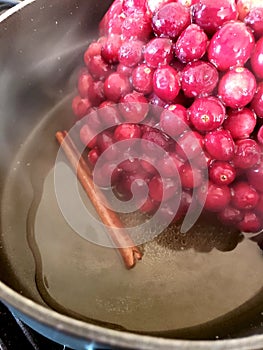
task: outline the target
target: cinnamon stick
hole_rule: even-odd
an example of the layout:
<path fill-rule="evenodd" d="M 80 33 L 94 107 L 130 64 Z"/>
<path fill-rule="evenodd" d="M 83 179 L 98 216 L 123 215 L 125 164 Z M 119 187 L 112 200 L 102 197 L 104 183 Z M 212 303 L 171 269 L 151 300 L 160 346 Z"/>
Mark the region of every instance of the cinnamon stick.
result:
<path fill-rule="evenodd" d="M 134 244 L 124 227 L 120 219 L 115 212 L 111 210 L 103 204 L 107 202 L 102 192 L 95 188 L 92 178 L 91 172 L 86 162 L 80 153 L 72 140 L 66 131 L 58 131 L 56 135 L 57 140 L 63 149 L 65 154 L 71 165 L 76 172 L 78 178 L 99 216 L 104 225 L 106 225 L 108 233 L 111 239 L 116 245 L 126 267 L 129 269 L 135 266 L 136 262 L 142 258 L 142 254 L 138 248 Z M 115 230 L 115 228 L 122 229 L 120 235 L 120 230 Z"/>

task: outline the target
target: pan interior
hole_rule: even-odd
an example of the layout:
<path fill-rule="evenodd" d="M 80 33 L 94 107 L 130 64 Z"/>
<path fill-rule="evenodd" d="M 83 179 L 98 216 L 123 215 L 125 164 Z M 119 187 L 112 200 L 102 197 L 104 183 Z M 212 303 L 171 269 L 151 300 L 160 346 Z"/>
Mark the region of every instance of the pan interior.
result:
<path fill-rule="evenodd" d="M 133 269 L 129 271 L 124 268 L 118 255 L 115 250 L 95 245 L 80 237 L 66 222 L 58 206 L 54 186 L 54 164 L 58 149 L 54 134 L 59 129 L 67 129 L 72 123 L 70 96 L 46 114 L 21 146 L 11 167 L 5 185 L 1 211 L 2 219 L 2 250 L 8 258 L 8 264 L 5 271 L 5 282 L 36 301 L 73 317 L 109 327 L 133 332 L 191 339 L 213 339 L 235 337 L 260 332 L 263 319 L 263 278 L 262 274 L 263 256 L 256 243 L 203 218 L 188 234 L 181 235 L 176 227 L 171 227 L 153 241 L 145 244 L 143 260 Z"/>

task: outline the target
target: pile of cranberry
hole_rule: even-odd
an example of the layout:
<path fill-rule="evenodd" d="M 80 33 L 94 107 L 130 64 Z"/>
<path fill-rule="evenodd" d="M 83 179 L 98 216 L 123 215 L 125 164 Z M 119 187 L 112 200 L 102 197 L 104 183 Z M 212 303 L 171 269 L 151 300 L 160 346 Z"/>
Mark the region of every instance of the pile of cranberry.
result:
<path fill-rule="evenodd" d="M 182 187 L 181 202 L 174 221 L 180 220 L 193 200 L 193 189 L 197 189 L 199 198 L 205 198 L 203 210 L 215 213 L 222 223 L 233 226 L 244 232 L 259 232 L 263 227 L 263 94 L 263 0 L 215 0 L 115 0 L 100 24 L 100 38 L 90 44 L 84 54 L 85 67 L 80 72 L 78 83 L 78 96 L 73 99 L 72 108 L 78 120 L 81 140 L 87 148 L 88 160 L 93 168 L 103 152 L 111 147 L 112 151 L 94 181 L 101 187 L 105 186 L 104 179 L 111 173 L 111 183 L 119 197 L 128 200 L 132 195 L 131 187 L 134 182 L 140 187 L 140 180 L 149 184 L 149 198 L 138 208 L 144 213 L 150 214 L 155 212 L 162 201 L 166 201 L 167 213 L 177 193 L 179 182 Z M 127 159 L 120 164 L 114 162 L 114 144 L 121 140 L 139 140 L 151 141 L 165 150 L 165 155 L 149 158 L 149 150 L 141 149 L 142 157 L 131 157 L 127 149 Z M 200 161 L 200 149 L 204 159 L 208 178 L 208 185 L 204 187 L 205 177 Z M 160 168 L 164 176 L 159 175 Z M 174 172 L 174 165 L 178 171 Z"/>

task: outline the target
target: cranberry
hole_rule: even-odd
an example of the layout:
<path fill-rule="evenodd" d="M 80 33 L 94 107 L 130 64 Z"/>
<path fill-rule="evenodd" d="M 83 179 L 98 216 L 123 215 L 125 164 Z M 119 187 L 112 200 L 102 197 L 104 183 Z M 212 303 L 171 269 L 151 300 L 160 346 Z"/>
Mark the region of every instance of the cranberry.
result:
<path fill-rule="evenodd" d="M 263 7 L 259 8 L 253 8 L 245 18 L 244 21 L 245 24 L 251 27 L 253 31 L 255 36 L 260 38 L 263 32 Z"/>
<path fill-rule="evenodd" d="M 202 172 L 198 169 L 194 167 L 191 166 L 191 164 L 187 163 L 180 167 L 179 172 L 182 186 L 187 189 L 192 189 L 200 186 L 203 180 Z"/>
<path fill-rule="evenodd" d="M 250 139 L 243 139 L 245 140 L 240 140 L 236 142 L 236 147 L 235 154 L 233 160 L 234 165 L 239 168 L 244 169 L 248 169 L 252 167 L 259 162 L 260 158 L 260 153 L 261 151 L 259 146 L 254 140 Z"/>
<path fill-rule="evenodd" d="M 151 20 L 147 13 L 140 11 L 136 11 L 131 14 L 127 17 L 125 19 L 122 25 L 122 31 L 123 37 L 125 40 L 134 39 L 145 41 L 148 39 L 151 33 Z"/>
<path fill-rule="evenodd" d="M 232 159 L 234 155 L 234 143 L 231 135 L 229 131 L 225 130 L 217 130 L 207 133 L 204 139 L 205 147 L 207 151 L 213 158 L 217 160 L 228 161 Z"/>
<path fill-rule="evenodd" d="M 220 185 L 228 185 L 234 181 L 236 176 L 236 171 L 234 167 L 227 162 L 219 161 L 215 161 L 210 165 L 209 170 L 209 176 L 210 178 L 215 184 Z"/>
<path fill-rule="evenodd" d="M 142 93 L 146 95 L 150 94 L 153 90 L 153 82 L 152 84 L 154 70 L 146 65 L 147 64 L 141 64 L 134 69 L 132 73 L 132 83 L 135 90 Z"/>
<path fill-rule="evenodd" d="M 155 34 L 162 37 L 169 37 L 173 39 L 179 36 L 182 31 L 190 24 L 190 13 L 188 9 L 179 3 L 172 2 L 174 3 L 169 3 L 163 6 L 158 10 L 156 12 L 153 16 L 152 21 L 153 29 Z"/>
<path fill-rule="evenodd" d="M 175 47 L 175 52 L 180 61 L 184 62 L 184 63 L 197 60 L 204 56 L 207 46 L 208 39 L 205 33 L 199 26 L 195 24 L 191 24 L 182 32 L 177 41 Z"/>
<path fill-rule="evenodd" d="M 257 139 L 260 144 L 263 145 L 263 126 L 261 126 L 258 131 L 257 134 Z"/>
<path fill-rule="evenodd" d="M 263 192 L 263 162 L 261 161 L 252 168 L 248 170 L 247 174 L 248 180 L 249 183 L 257 190 L 261 192 Z"/>
<path fill-rule="evenodd" d="M 149 107 L 147 99 L 141 94 L 137 92 L 133 92 L 124 96 L 121 100 L 119 105 L 119 109 L 122 115 L 122 116 L 126 122 L 137 123 L 139 123 L 145 119 L 149 110 Z"/>
<path fill-rule="evenodd" d="M 114 102 L 118 102 L 121 98 L 131 91 L 131 86 L 128 77 L 121 75 L 118 73 L 113 73 L 105 80 L 104 87 L 104 91 L 106 98 Z"/>
<path fill-rule="evenodd" d="M 139 209 L 142 213 L 149 214 L 153 214 L 157 209 L 159 205 L 159 203 L 155 201 L 150 197 L 148 197 L 144 203 Z"/>
<path fill-rule="evenodd" d="M 102 153 L 114 144 L 115 140 L 114 142 L 113 134 L 109 131 L 106 130 L 97 135 L 97 145 L 99 149 L 100 152 Z"/>
<path fill-rule="evenodd" d="M 104 34 L 109 34 L 113 33 L 115 34 L 119 34 L 121 33 L 120 26 L 123 21 L 122 2 L 121 0 L 115 0 L 112 4 L 109 9 L 104 16 L 101 22 L 100 29 L 100 31 Z"/>
<path fill-rule="evenodd" d="M 120 124 L 121 120 L 121 117 L 119 112 L 114 103 L 110 101 L 104 101 L 104 102 L 100 104 L 98 111 L 99 118 L 103 129 Z"/>
<path fill-rule="evenodd" d="M 246 63 L 250 56 L 254 45 L 254 38 L 252 33 L 250 29 L 244 23 L 237 21 L 231 21 L 226 23 L 215 33 L 210 42 L 208 49 L 208 55 L 209 61 L 215 65 L 218 70 L 224 71 L 234 66 L 238 65 L 242 66 Z"/>
<path fill-rule="evenodd" d="M 124 75 L 130 77 L 133 71 L 133 68 L 132 67 L 128 67 L 120 63 L 119 63 L 117 67 L 117 68 L 116 72 L 120 74 L 120 75 Z"/>
<path fill-rule="evenodd" d="M 142 171 L 138 171 L 140 172 L 132 173 L 126 173 L 118 183 L 116 183 L 116 188 L 119 193 L 123 195 L 126 200 L 130 200 L 133 196 L 139 201 L 141 200 L 140 195 L 142 191 L 149 182 L 149 179 L 146 173 Z"/>
<path fill-rule="evenodd" d="M 193 159 L 193 163 L 198 169 L 202 169 L 207 170 L 209 166 L 213 163 L 214 160 L 213 159 L 209 153 L 205 151 L 202 151 L 197 157 Z"/>
<path fill-rule="evenodd" d="M 175 196 L 178 188 L 178 183 L 175 178 L 171 179 L 172 178 L 161 178 L 161 177 L 157 175 L 152 178 L 149 183 L 149 194 L 152 199 L 158 202 L 161 202 L 166 201 L 171 198 Z"/>
<path fill-rule="evenodd" d="M 254 212 L 249 211 L 245 213 L 244 216 L 243 220 L 238 224 L 238 228 L 243 232 L 250 232 L 254 233 L 258 232 L 261 228 L 262 227 L 261 222 L 259 218 Z"/>
<path fill-rule="evenodd" d="M 146 11 L 146 9 L 145 0 L 124 0 L 122 6 L 123 12 L 127 15 L 129 15 L 139 10 L 142 11 Z"/>
<path fill-rule="evenodd" d="M 134 158 L 130 157 L 130 158 L 123 161 L 119 164 L 119 168 L 127 173 L 136 173 L 140 171 L 141 169 L 141 164 L 138 158 Z"/>
<path fill-rule="evenodd" d="M 146 154 L 151 154 L 156 156 L 157 149 L 156 145 L 158 146 L 166 151 L 168 151 L 170 146 L 169 138 L 164 134 L 160 131 L 156 129 L 153 129 L 146 131 L 143 133 L 142 140 L 142 147 Z"/>
<path fill-rule="evenodd" d="M 178 169 L 179 171 L 179 166 L 175 163 L 174 159 L 170 156 L 166 156 L 162 158 L 161 158 L 157 161 L 156 168 L 160 173 L 161 171 L 162 176 L 167 177 L 175 177 L 177 174 Z M 181 164 L 182 166 L 182 163 Z"/>
<path fill-rule="evenodd" d="M 251 104 L 252 109 L 253 109 L 258 117 L 263 118 L 263 81 L 258 84 L 256 92 L 252 101 Z"/>
<path fill-rule="evenodd" d="M 96 186 L 103 187 L 101 188 L 106 188 L 110 185 L 109 184 L 108 182 L 110 177 L 111 181 L 111 186 L 113 186 L 118 182 L 119 182 L 121 174 L 121 171 L 114 163 L 110 162 L 103 162 L 98 169 L 97 167 L 96 170 L 93 174 L 93 180 Z"/>
<path fill-rule="evenodd" d="M 103 80 L 107 78 L 113 71 L 112 67 L 107 63 L 104 61 L 101 55 L 96 55 L 89 60 L 88 67 L 89 71 L 95 80 L 96 79 Z"/>
<path fill-rule="evenodd" d="M 199 156 L 202 152 L 203 138 L 199 133 L 193 131 L 189 131 L 185 133 L 179 138 L 177 145 L 176 143 L 176 151 L 180 158 L 181 158 L 185 160 L 190 160 Z"/>
<path fill-rule="evenodd" d="M 91 107 L 91 103 L 89 99 L 87 98 L 81 98 L 80 96 L 76 96 L 72 101 L 72 109 L 75 116 L 79 119 L 80 119 L 87 115 Z"/>
<path fill-rule="evenodd" d="M 180 89 L 180 81 L 178 73 L 176 70 L 169 66 L 162 66 L 164 67 L 157 68 L 153 76 L 153 89 L 156 95 L 166 102 L 170 102 L 174 100 L 178 94 Z"/>
<path fill-rule="evenodd" d="M 258 79 L 263 79 L 263 37 L 261 37 L 257 42 L 253 51 L 252 50 L 251 59 L 251 65 L 254 73 Z"/>
<path fill-rule="evenodd" d="M 118 53 L 122 44 L 122 41 L 119 35 L 115 34 L 111 34 L 113 35 L 110 35 L 102 46 L 101 53 L 102 58 L 107 62 L 111 64 L 116 63 L 119 61 Z"/>
<path fill-rule="evenodd" d="M 104 90 L 104 83 L 101 81 L 94 81 L 89 87 L 88 93 L 89 97 L 90 100 L 93 106 L 97 106 L 105 99 Z"/>
<path fill-rule="evenodd" d="M 150 158 L 146 156 L 145 157 L 143 154 L 142 159 L 140 159 L 141 166 L 145 171 L 148 175 L 150 179 L 153 175 L 156 175 L 157 171 L 155 167 L 154 161 Z"/>
<path fill-rule="evenodd" d="M 174 2 L 174 0 L 146 0 L 146 4 L 147 10 L 148 10 L 151 15 L 152 13 L 152 15 L 164 5 L 171 2 Z"/>
<path fill-rule="evenodd" d="M 95 56 L 100 56 L 101 54 L 102 45 L 103 43 L 99 41 L 91 43 L 87 49 L 84 54 L 84 61 L 87 67 L 88 65 L 89 67 L 90 60 Z"/>
<path fill-rule="evenodd" d="M 256 206 L 255 210 L 262 218 L 263 212 L 263 196 L 260 195 L 259 198 L 258 202 Z"/>
<path fill-rule="evenodd" d="M 143 43 L 141 41 L 135 40 L 129 40 L 131 41 L 124 42 L 120 48 L 118 56 L 119 58 L 119 62 L 124 65 L 130 67 L 136 66 L 142 59 L 143 54 L 142 51 L 143 47 Z"/>
<path fill-rule="evenodd" d="M 160 126 L 165 133 L 170 136 L 173 137 L 179 136 L 181 134 L 186 130 L 187 126 L 187 111 L 185 107 L 181 105 L 177 104 L 174 104 L 163 110 L 160 117 Z"/>
<path fill-rule="evenodd" d="M 89 148 L 93 148 L 96 146 L 97 142 L 97 132 L 91 128 L 91 126 L 87 124 L 84 124 L 81 128 L 79 133 L 80 139 L 83 144 L 84 145 Z"/>
<path fill-rule="evenodd" d="M 212 212 L 220 212 L 229 204 L 231 199 L 231 195 L 229 187 L 224 185 L 222 186 L 217 185 L 209 181 L 208 185 L 204 185 L 198 188 L 198 199 L 201 200 L 201 203 L 204 203 L 204 208 Z"/>
<path fill-rule="evenodd" d="M 116 141 L 120 141 L 130 139 L 139 139 L 141 136 L 141 130 L 139 125 L 135 124 L 130 124 L 124 123 L 118 126 L 117 126 L 114 132 L 114 138 Z"/>
<path fill-rule="evenodd" d="M 83 72 L 79 77 L 78 82 L 78 90 L 80 97 L 84 98 L 88 98 L 88 94 L 90 85 L 93 83 L 93 79 L 91 75 L 87 72 Z"/>
<path fill-rule="evenodd" d="M 88 156 L 88 160 L 91 166 L 94 167 L 96 163 L 100 156 L 100 151 L 99 153 L 98 147 L 95 147 L 89 151 Z"/>
<path fill-rule="evenodd" d="M 219 83 L 218 90 L 218 94 L 221 98 L 225 105 L 234 109 L 237 108 L 241 108 L 245 106 L 251 102 L 256 91 L 256 81 L 254 75 L 247 69 L 243 67 L 236 67 L 227 72 L 221 79 Z"/>
<path fill-rule="evenodd" d="M 240 222 L 243 219 L 244 215 L 242 211 L 238 209 L 231 206 L 227 206 L 219 213 L 218 214 L 218 218 L 223 224 L 227 225 L 231 225 L 236 226 L 236 224 Z"/>
<path fill-rule="evenodd" d="M 214 130 L 221 126 L 225 119 L 225 109 L 221 102 L 215 97 L 203 97 L 196 99 L 192 105 L 188 110 L 190 120 L 193 125 L 197 130 L 202 132 Z"/>
<path fill-rule="evenodd" d="M 248 138 L 252 132 L 253 132 L 256 125 L 256 115 L 250 109 L 246 108 L 243 108 L 245 109 L 231 111 L 228 113 L 228 117 L 224 123 L 224 128 L 230 131 L 231 135 L 232 135 L 233 139 L 239 139 Z"/>
<path fill-rule="evenodd" d="M 251 10 L 255 8 L 259 8 L 262 7 L 262 1 L 260 0 L 236 0 L 238 12 L 239 12 L 239 16 L 240 20 L 244 20 L 244 19 Z"/>
<path fill-rule="evenodd" d="M 168 65 L 171 61 L 173 57 L 172 47 L 172 43 L 171 40 L 164 38 L 155 38 L 148 42 L 144 50 L 144 58 L 146 62 L 149 67 L 156 68 L 161 65 Z"/>
<path fill-rule="evenodd" d="M 192 8 L 192 16 L 193 22 L 197 24 L 202 28 L 209 34 L 213 33 L 219 28 L 226 22 L 232 20 L 236 20 L 238 16 L 237 8 L 234 0 L 219 0 L 215 1 L 207 0 L 199 0 Z"/>
<path fill-rule="evenodd" d="M 256 190 L 250 185 L 246 182 L 241 181 L 234 184 L 233 185 L 231 189 L 231 198 L 232 196 L 231 202 L 234 207 L 241 210 L 246 210 L 255 208 L 259 199 L 259 196 Z"/>
<path fill-rule="evenodd" d="M 216 86 L 219 78 L 218 73 L 215 67 L 211 63 L 200 61 L 192 62 L 186 65 L 182 72 L 182 87 L 184 94 L 188 97 L 196 97 L 204 95 L 208 95 L 212 93 Z"/>

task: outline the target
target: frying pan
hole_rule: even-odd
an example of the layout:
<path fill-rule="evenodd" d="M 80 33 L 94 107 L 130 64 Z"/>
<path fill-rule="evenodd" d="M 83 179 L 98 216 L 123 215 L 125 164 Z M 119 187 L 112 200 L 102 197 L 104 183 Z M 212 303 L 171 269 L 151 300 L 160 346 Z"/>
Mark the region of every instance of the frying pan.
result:
<path fill-rule="evenodd" d="M 181 235 L 175 229 L 169 230 L 144 246 L 144 259 L 132 270 L 126 271 L 114 250 L 95 245 L 78 236 L 65 221 L 56 202 L 53 178 L 53 167 L 58 149 L 54 136 L 57 129 L 67 129 L 73 121 L 70 103 L 75 86 L 77 69 L 82 64 L 81 56 L 90 41 L 96 37 L 96 29 L 101 18 L 110 5 L 110 1 L 96 2 L 89 0 L 31 0 L 22 2 L 0 16 L 0 64 L 1 68 L 0 91 L 0 145 L 1 149 L 0 194 L 1 198 L 0 297 L 13 313 L 32 328 L 53 340 L 76 349 L 88 349 L 91 343 L 106 348 L 110 346 L 137 349 L 263 349 L 263 258 L 257 244 L 239 234 L 218 226 L 204 218 L 187 234 Z"/>

